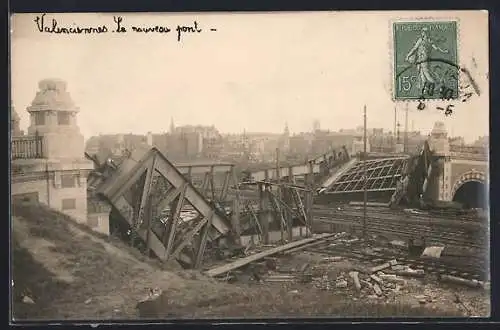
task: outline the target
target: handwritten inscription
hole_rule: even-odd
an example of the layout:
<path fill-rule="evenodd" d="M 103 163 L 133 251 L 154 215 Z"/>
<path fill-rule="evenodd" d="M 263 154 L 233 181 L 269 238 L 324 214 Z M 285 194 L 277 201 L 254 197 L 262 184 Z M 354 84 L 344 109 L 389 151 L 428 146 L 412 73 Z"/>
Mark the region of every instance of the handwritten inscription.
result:
<path fill-rule="evenodd" d="M 54 18 L 48 20 L 45 13 L 40 16 L 36 16 L 34 20 L 37 29 L 40 33 L 63 34 L 94 34 L 117 33 L 123 34 L 128 33 L 155 34 L 167 34 L 174 33 L 178 42 L 181 42 L 186 34 L 200 34 L 205 31 L 216 32 L 217 28 L 203 29 L 196 20 L 189 24 L 177 25 L 174 29 L 164 24 L 148 25 L 126 25 L 122 16 L 114 16 L 112 21 L 109 25 L 105 24 L 94 26 L 83 26 L 73 23 L 69 26 L 63 26 Z"/>

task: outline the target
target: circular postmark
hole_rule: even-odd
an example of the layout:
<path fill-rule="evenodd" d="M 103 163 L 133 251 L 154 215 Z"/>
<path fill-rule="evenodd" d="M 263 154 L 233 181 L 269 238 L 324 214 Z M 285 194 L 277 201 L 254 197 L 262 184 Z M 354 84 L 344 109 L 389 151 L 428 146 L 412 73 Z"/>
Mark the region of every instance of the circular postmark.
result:
<path fill-rule="evenodd" d="M 465 103 L 475 95 L 479 96 L 480 92 L 479 87 L 466 67 L 460 67 L 456 64 L 444 59 L 434 58 L 430 58 L 425 61 L 428 72 L 428 79 L 420 81 L 419 92 L 416 105 L 416 110 L 423 110 L 427 108 L 427 101 L 434 100 L 439 100 L 444 101 L 443 105 L 436 105 L 436 109 L 442 111 L 447 116 L 452 114 L 455 106 L 455 102 Z M 396 79 L 412 69 L 412 65 L 418 65 L 425 62 L 415 62 L 399 72 Z"/>

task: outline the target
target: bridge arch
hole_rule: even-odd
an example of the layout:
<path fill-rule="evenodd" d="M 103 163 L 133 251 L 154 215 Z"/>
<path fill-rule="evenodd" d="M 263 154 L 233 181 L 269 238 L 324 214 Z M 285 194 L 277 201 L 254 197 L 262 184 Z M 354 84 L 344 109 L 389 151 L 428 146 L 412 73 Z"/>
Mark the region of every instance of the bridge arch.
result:
<path fill-rule="evenodd" d="M 487 185 L 486 174 L 480 171 L 472 170 L 462 174 L 454 184 L 451 191 L 452 200 L 463 204 L 467 208 L 486 208 L 488 203 L 487 198 Z"/>

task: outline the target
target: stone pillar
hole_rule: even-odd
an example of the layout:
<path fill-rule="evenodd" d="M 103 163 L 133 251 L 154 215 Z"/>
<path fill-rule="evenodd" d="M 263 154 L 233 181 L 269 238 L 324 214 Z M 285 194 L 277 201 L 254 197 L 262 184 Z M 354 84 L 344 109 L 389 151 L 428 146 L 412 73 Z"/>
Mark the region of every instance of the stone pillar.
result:
<path fill-rule="evenodd" d="M 451 162 L 450 155 L 451 157 L 449 140 L 448 140 L 446 127 L 443 122 L 436 122 L 433 128 L 429 137 L 429 148 L 433 151 L 435 156 L 439 157 L 441 166 L 440 167 L 440 174 L 437 179 L 438 185 L 437 200 L 443 201 L 450 200 L 449 191 L 451 189 L 449 186 L 449 179 L 451 176 Z"/>
<path fill-rule="evenodd" d="M 39 89 L 31 105 L 27 109 L 30 115 L 30 125 L 28 128 L 28 134 L 33 135 L 37 133 L 43 137 L 44 153 L 45 158 L 52 159 L 79 159 L 83 157 L 84 153 L 84 139 L 77 124 L 76 116 L 80 109 L 75 106 L 67 90 L 67 86 L 64 81 L 56 79 L 46 79 L 39 82 Z"/>
<path fill-rule="evenodd" d="M 58 79 L 46 79 L 39 82 L 39 90 L 27 110 L 30 115 L 30 125 L 27 130 L 29 135 L 39 134 L 42 138 L 43 144 L 43 159 L 37 159 L 29 160 L 39 164 L 50 179 L 46 183 L 47 204 L 52 208 L 72 216 L 76 221 L 88 224 L 87 211 L 87 175 L 93 168 L 93 163 L 84 157 L 84 139 L 77 124 L 77 114 L 79 110 L 73 102 L 67 90 L 66 82 Z M 91 227 L 96 228 L 95 219 L 93 219 Z M 102 225 L 107 227 L 108 223 Z"/>

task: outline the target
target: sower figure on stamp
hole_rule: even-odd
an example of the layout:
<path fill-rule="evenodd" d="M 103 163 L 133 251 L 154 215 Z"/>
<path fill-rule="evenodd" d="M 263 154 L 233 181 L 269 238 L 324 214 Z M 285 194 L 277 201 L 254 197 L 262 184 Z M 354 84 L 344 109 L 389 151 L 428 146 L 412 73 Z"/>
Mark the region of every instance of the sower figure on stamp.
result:
<path fill-rule="evenodd" d="M 408 53 L 406 57 L 406 61 L 413 64 L 416 64 L 417 68 L 420 78 L 420 87 L 423 89 L 426 83 L 433 83 L 435 82 L 429 68 L 429 62 L 430 56 L 432 49 L 439 51 L 442 53 L 448 53 L 448 50 L 443 49 L 435 45 L 428 34 L 428 30 L 425 26 L 422 30 L 421 35 L 412 48 Z"/>

